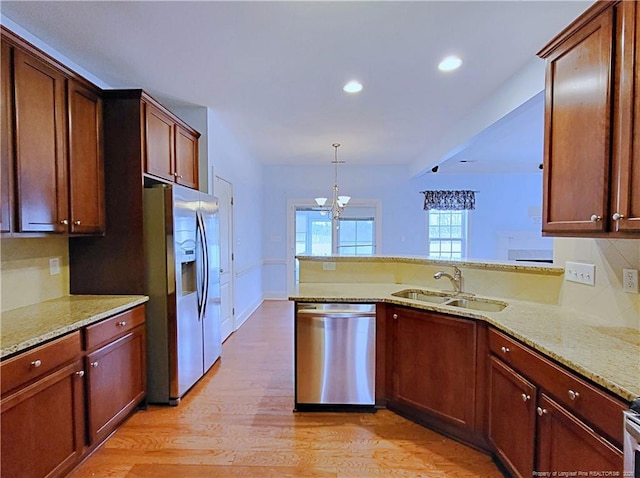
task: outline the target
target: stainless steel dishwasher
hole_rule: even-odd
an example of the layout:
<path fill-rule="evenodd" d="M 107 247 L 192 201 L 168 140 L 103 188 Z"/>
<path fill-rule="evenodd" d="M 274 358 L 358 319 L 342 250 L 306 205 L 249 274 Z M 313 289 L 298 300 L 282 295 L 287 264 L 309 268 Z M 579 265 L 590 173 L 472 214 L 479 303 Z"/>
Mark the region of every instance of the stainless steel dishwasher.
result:
<path fill-rule="evenodd" d="M 332 408 L 336 409 L 373 408 L 375 404 L 375 353 L 376 327 L 375 304 L 343 304 L 297 303 L 295 322 L 295 373 L 296 383 L 295 392 L 296 411 Z"/>

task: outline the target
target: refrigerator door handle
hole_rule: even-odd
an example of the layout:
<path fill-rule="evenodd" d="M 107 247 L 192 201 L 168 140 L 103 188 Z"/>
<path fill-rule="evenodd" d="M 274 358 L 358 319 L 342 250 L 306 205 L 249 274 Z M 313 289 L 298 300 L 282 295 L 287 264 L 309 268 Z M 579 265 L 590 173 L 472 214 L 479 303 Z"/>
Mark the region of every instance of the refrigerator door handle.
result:
<path fill-rule="evenodd" d="M 202 312 L 204 301 L 204 274 L 203 265 L 204 249 L 203 236 L 199 214 L 196 212 L 196 283 L 197 304 L 198 310 L 198 320 L 200 321 L 202 317 Z"/>
<path fill-rule="evenodd" d="M 204 319 L 206 311 L 207 302 L 208 298 L 209 280 L 209 256 L 207 236 L 205 226 L 205 222 L 202 216 L 202 212 L 198 212 L 198 216 L 200 223 L 200 227 L 202 239 L 203 255 L 203 271 L 204 269 L 203 280 L 202 307 L 201 314 L 202 318 Z"/>

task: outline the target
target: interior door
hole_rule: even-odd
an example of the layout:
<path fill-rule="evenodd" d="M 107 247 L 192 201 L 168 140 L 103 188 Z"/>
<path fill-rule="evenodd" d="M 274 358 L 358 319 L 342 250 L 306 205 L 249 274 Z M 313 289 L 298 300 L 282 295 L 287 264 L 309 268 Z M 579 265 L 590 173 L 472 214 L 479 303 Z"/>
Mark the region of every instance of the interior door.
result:
<path fill-rule="evenodd" d="M 221 336 L 223 342 L 236 328 L 233 311 L 234 305 L 233 260 L 233 215 L 232 184 L 216 175 L 215 180 L 214 191 L 219 200 L 219 234 L 220 262 L 219 266 L 220 278 L 220 308 Z"/>

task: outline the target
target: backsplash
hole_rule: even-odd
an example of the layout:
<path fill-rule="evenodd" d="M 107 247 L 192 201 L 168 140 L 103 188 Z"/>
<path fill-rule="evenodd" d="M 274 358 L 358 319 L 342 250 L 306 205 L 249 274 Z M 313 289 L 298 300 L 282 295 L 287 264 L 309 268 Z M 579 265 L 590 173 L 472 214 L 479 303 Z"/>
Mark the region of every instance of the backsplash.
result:
<path fill-rule="evenodd" d="M 559 305 L 585 314 L 585 319 L 603 326 L 619 326 L 640 329 L 640 295 L 622 292 L 622 270 L 626 268 L 640 269 L 640 240 L 630 239 L 590 239 L 556 238 L 554 242 L 554 264 L 564 266 L 567 261 L 590 263 L 596 265 L 595 286 L 563 281 L 560 293 Z"/>
<path fill-rule="evenodd" d="M 69 266 L 68 239 L 64 237 L 49 237 L 45 238 L 2 238 L 0 245 L 0 311 L 5 311 L 64 296 L 69 294 Z M 50 275 L 49 258 L 59 257 L 60 265 L 60 273 L 56 275 Z"/>

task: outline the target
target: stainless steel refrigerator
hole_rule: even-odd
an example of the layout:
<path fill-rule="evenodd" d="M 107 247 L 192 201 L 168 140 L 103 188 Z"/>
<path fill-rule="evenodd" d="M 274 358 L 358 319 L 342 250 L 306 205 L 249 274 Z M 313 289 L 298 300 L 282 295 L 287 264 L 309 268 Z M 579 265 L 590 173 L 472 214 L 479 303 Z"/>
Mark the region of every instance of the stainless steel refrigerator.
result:
<path fill-rule="evenodd" d="M 221 355 L 219 260 L 219 231 L 217 198 L 179 185 L 145 188 L 143 204 L 146 272 L 146 287 L 150 300 L 147 305 L 147 385 L 149 402 L 177 405 L 181 398 L 209 369 Z"/>

